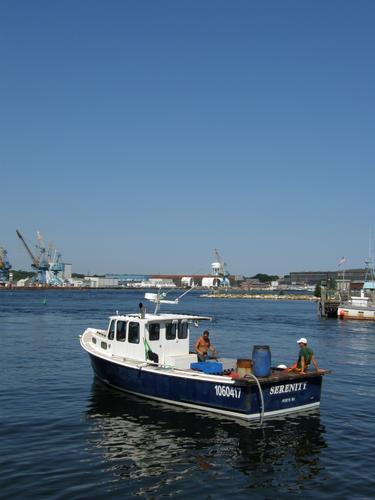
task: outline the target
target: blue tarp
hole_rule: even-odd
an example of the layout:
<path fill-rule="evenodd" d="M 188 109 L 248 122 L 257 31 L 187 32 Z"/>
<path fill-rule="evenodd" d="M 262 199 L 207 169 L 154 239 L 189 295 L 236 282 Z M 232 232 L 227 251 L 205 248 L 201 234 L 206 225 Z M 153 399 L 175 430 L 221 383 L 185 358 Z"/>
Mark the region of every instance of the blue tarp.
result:
<path fill-rule="evenodd" d="M 223 370 L 223 366 L 222 363 L 211 361 L 207 361 L 205 362 L 199 362 L 191 363 L 191 369 L 199 371 L 210 374 L 222 374 Z"/>

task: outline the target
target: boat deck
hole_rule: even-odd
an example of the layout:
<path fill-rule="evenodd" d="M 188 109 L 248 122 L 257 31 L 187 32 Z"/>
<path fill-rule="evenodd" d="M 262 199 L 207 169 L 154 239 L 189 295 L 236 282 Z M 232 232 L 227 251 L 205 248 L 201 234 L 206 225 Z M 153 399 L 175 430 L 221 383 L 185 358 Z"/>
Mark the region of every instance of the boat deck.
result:
<path fill-rule="evenodd" d="M 223 365 L 223 374 L 217 374 L 209 373 L 189 368 L 179 368 L 172 366 L 158 364 L 151 361 L 142 361 L 119 355 L 106 353 L 102 351 L 98 351 L 97 347 L 91 342 L 91 334 L 85 340 L 84 336 L 81 340 L 87 352 L 113 363 L 127 367 L 138 369 L 162 375 L 170 375 L 174 377 L 179 377 L 237 385 L 252 385 L 258 382 L 262 384 L 285 382 L 298 382 L 304 379 L 315 377 L 330 373 L 330 370 L 320 370 L 318 374 L 315 370 L 309 371 L 304 374 L 289 372 L 284 369 L 273 367 L 269 376 L 265 377 L 255 377 L 250 374 L 241 377 L 231 376 L 237 365 L 237 360 L 230 358 L 218 358 L 217 361 Z M 211 362 L 208 359 L 207 363 Z"/>
<path fill-rule="evenodd" d="M 161 373 L 166 373 L 170 375 L 198 378 L 204 380 L 212 380 L 241 385 L 256 384 L 255 378 L 251 375 L 247 375 L 237 378 L 230 376 L 231 370 L 226 370 L 221 374 L 213 374 L 189 368 L 178 368 L 160 365 L 152 362 L 141 362 L 121 357 L 121 361 L 128 365 L 130 364 L 138 368 L 149 370 Z M 272 367 L 270 376 L 264 377 L 256 377 L 260 384 L 283 382 L 297 382 L 303 379 L 310 378 L 331 373 L 331 370 L 319 370 L 319 374 L 314 370 L 309 371 L 304 374 L 289 372 L 284 369 Z M 219 358 L 219 362 L 223 362 L 228 365 L 232 361 L 234 367 L 236 364 L 236 359 Z M 112 359 L 117 357 L 112 355 Z"/>
<path fill-rule="evenodd" d="M 297 382 L 302 379 L 306 378 L 310 378 L 331 373 L 331 371 L 322 369 L 317 373 L 315 370 L 307 371 L 306 373 L 302 374 L 294 372 L 289 372 L 284 369 L 280 368 L 272 367 L 270 376 L 264 377 L 256 377 L 260 383 L 287 382 Z M 234 382 L 252 384 L 256 384 L 256 382 L 252 375 L 246 375 L 243 377 L 236 378 L 232 378 L 229 373 L 224 373 L 216 376 L 225 379 L 232 379 Z M 191 369 L 185 369 L 184 372 L 188 372 L 191 374 L 196 374 L 207 375 L 206 373 Z"/>

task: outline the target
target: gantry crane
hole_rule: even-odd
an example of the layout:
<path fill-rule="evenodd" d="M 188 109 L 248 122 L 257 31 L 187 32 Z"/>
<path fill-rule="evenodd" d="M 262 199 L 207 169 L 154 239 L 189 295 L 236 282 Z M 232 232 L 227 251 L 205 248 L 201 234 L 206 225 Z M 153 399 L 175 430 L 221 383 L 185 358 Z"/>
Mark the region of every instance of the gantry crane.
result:
<path fill-rule="evenodd" d="M 8 260 L 7 256 L 7 252 L 5 248 L 1 247 L 0 248 L 0 284 L 2 285 L 8 283 L 9 279 L 9 271 L 12 267 Z"/>

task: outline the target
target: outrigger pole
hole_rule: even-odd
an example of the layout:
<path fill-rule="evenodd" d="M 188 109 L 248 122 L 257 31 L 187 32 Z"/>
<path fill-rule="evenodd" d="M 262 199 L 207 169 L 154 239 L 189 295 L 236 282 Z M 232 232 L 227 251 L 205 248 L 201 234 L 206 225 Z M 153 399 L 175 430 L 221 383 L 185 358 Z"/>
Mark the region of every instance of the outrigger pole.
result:
<path fill-rule="evenodd" d="M 164 300 L 168 292 L 169 291 L 165 292 L 162 293 L 160 288 L 159 287 L 158 293 L 145 293 L 145 294 L 144 298 L 156 304 L 154 314 L 158 314 L 160 308 L 160 304 L 178 304 L 180 299 L 188 293 L 195 287 L 193 286 L 175 299 L 171 300 Z"/>

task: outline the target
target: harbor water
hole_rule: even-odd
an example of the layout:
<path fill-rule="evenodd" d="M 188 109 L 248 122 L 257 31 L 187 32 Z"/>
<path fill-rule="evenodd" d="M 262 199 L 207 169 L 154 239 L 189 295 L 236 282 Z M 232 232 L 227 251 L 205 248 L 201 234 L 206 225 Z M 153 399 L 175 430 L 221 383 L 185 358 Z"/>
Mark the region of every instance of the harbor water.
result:
<path fill-rule="evenodd" d="M 105 328 L 112 313 L 136 311 L 144 293 L 136 290 L 31 291 L 0 291 L 1 384 L 0 389 L 0 490 L 2 499 L 19 498 L 75 499 L 124 498 L 240 498 L 373 498 L 375 489 L 375 461 L 374 444 L 375 422 L 375 322 L 347 321 L 318 318 L 315 302 L 201 298 L 198 292 L 187 294 L 178 306 L 166 305 L 163 310 L 214 316 L 213 323 L 192 327 L 191 345 L 208 325 L 210 340 L 219 352 L 233 358 L 251 358 L 253 345 L 268 345 L 272 353 L 272 365 L 293 364 L 298 354 L 297 339 L 306 336 L 321 368 L 331 369 L 333 373 L 324 378 L 320 410 L 266 421 L 260 426 L 144 400 L 105 387 L 94 378 L 87 354 L 80 347 L 79 336 L 88 326 Z M 154 307 L 145 303 L 148 311 Z"/>

